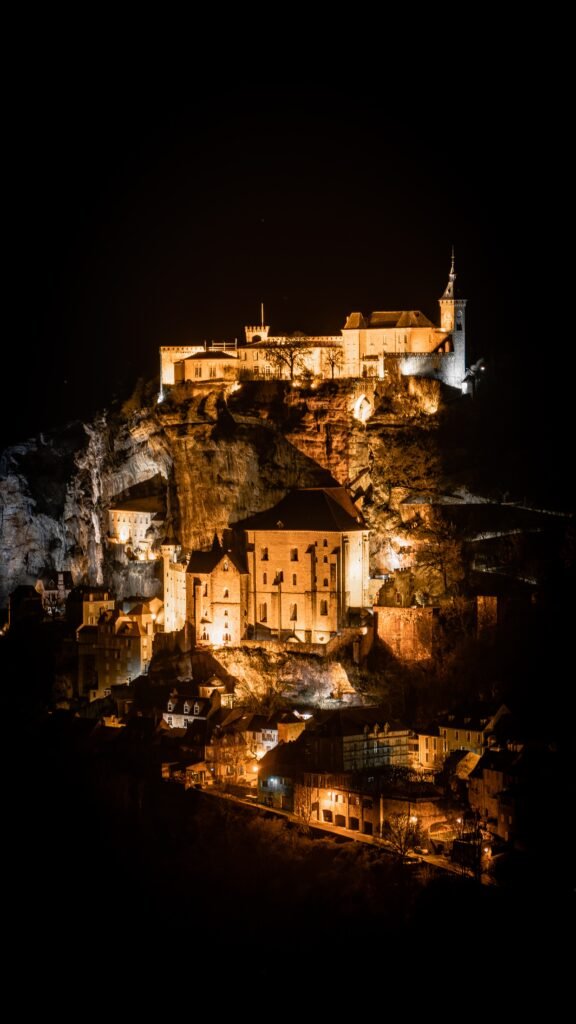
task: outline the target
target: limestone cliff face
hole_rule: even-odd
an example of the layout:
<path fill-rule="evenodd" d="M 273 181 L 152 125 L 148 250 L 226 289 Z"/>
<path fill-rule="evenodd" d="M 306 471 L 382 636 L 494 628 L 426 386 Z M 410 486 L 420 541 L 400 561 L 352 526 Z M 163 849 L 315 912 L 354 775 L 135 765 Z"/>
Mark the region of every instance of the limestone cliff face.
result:
<path fill-rule="evenodd" d="M 297 389 L 282 381 L 200 390 L 190 385 L 175 389 L 159 405 L 153 392 L 135 394 L 123 407 L 98 416 L 92 423 L 76 424 L 57 434 L 43 435 L 5 451 L 0 464 L 0 602 L 19 583 L 33 583 L 43 570 L 71 569 L 75 582 L 107 583 L 120 597 L 160 593 L 160 577 L 157 564 L 129 562 L 106 544 L 108 508 L 121 498 L 157 494 L 167 509 L 163 531 L 180 541 L 185 551 L 208 545 L 230 524 L 276 503 L 290 488 L 347 482 L 362 503 L 371 531 L 372 569 L 376 573 L 403 566 L 403 548 L 427 541 L 425 533 L 402 521 L 400 499 L 414 490 L 434 493 L 442 488 L 442 458 L 437 433 L 440 386 L 434 381 L 394 379 L 385 382 L 328 381 L 315 388 Z"/>
<path fill-rule="evenodd" d="M 159 591 L 159 579 L 153 567 L 115 562 L 106 548 L 107 510 L 116 500 L 134 493 L 158 493 L 167 509 L 165 529 L 180 540 L 185 550 L 210 544 L 214 534 L 235 521 L 276 502 L 290 488 L 331 482 L 330 475 L 288 441 L 272 420 L 230 415 L 224 393 L 217 390 L 205 394 L 175 393 L 164 403 L 127 404 L 121 411 L 97 417 L 91 424 L 75 424 L 59 434 L 41 436 L 4 451 L 0 465 L 0 602 L 5 605 L 9 592 L 20 583 L 33 584 L 44 570 L 71 569 L 74 581 L 112 584 L 120 598 L 136 592 L 148 597 Z"/>

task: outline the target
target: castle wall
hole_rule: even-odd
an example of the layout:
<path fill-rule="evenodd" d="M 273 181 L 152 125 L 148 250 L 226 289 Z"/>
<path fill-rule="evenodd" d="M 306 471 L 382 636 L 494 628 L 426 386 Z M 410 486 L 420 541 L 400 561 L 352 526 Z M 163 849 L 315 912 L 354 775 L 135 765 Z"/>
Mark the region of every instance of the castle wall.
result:
<path fill-rule="evenodd" d="M 463 352 L 456 351 L 448 353 L 412 353 L 401 358 L 400 363 L 400 371 L 403 376 L 430 377 L 437 379 L 450 386 L 460 389 L 465 372 Z"/>
<path fill-rule="evenodd" d="M 436 609 L 429 607 L 410 607 L 410 608 L 374 606 L 376 635 L 397 659 L 403 661 L 419 661 L 432 659 L 435 628 Z"/>

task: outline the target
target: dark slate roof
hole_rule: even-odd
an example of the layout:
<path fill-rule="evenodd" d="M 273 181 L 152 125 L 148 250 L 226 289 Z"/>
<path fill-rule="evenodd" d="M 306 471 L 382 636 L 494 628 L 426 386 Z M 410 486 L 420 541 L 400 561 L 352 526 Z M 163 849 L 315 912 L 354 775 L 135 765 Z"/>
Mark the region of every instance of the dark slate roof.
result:
<path fill-rule="evenodd" d="M 344 487 L 310 488 L 293 490 L 272 508 L 255 514 L 234 525 L 243 529 L 268 530 L 290 530 L 340 532 L 366 529 L 366 522 Z"/>
<path fill-rule="evenodd" d="M 298 740 L 286 743 L 281 742 L 263 756 L 258 763 L 258 774 L 260 779 L 264 779 L 274 775 L 278 775 L 290 777 L 297 773 L 302 767 L 304 747 L 300 736 Z"/>
<path fill-rule="evenodd" d="M 470 774 L 470 778 L 482 778 L 484 770 L 498 771 L 505 772 L 509 771 L 519 758 L 518 752 L 505 749 L 493 749 L 488 748 L 482 755 L 476 766 Z"/>
<path fill-rule="evenodd" d="M 181 362 L 193 360 L 206 360 L 237 359 L 237 356 L 225 351 L 212 350 L 190 355 L 185 357 Z"/>
<path fill-rule="evenodd" d="M 355 329 L 362 328 L 366 327 L 366 323 L 362 313 L 358 312 L 354 312 L 349 314 L 343 329 Z"/>
<path fill-rule="evenodd" d="M 372 728 L 378 724 L 382 732 L 387 723 L 391 733 L 400 730 L 406 730 L 407 726 L 390 719 L 389 713 L 385 708 L 377 706 L 368 706 L 366 707 L 353 707 L 320 712 L 306 724 L 306 732 L 325 737 L 348 737 L 362 734 L 366 725 Z"/>
<path fill-rule="evenodd" d="M 468 705 L 461 705 L 442 715 L 437 718 L 437 724 L 441 727 L 480 732 L 487 728 L 498 712 L 509 714 L 508 709 L 503 705 L 493 702 L 476 701 Z"/>
<path fill-rule="evenodd" d="M 375 311 L 371 313 L 368 319 L 368 326 L 372 328 L 375 327 L 383 327 L 387 328 L 398 327 L 432 327 L 436 326 L 419 310 L 405 310 L 403 311 Z"/>
<path fill-rule="evenodd" d="M 237 553 L 230 551 L 226 551 L 219 547 L 208 551 L 193 551 L 188 565 L 187 572 L 198 574 L 208 574 L 212 572 L 220 562 L 226 559 L 242 574 L 248 571 Z"/>

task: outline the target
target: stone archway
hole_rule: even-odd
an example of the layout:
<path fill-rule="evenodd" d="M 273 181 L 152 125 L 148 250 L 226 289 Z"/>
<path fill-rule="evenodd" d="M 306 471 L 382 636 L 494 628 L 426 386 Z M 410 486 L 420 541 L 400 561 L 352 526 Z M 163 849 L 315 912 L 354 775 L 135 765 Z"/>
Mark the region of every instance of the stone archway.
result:
<path fill-rule="evenodd" d="M 354 418 L 363 423 L 373 414 L 373 407 L 371 402 L 367 396 L 363 393 L 355 400 L 352 411 Z"/>

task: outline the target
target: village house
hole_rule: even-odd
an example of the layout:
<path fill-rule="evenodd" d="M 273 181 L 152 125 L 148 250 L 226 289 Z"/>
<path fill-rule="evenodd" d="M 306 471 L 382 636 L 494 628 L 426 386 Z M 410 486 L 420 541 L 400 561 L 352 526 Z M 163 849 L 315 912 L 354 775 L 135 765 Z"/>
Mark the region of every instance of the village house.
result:
<path fill-rule="evenodd" d="M 260 715 L 236 711 L 225 718 L 222 724 L 215 728 L 206 752 L 206 760 L 213 773 L 216 782 L 236 782 L 245 779 L 252 787 L 257 785 L 258 762 L 278 744 L 278 729 L 276 719 Z"/>
<path fill-rule="evenodd" d="M 418 760 L 418 735 L 409 728 L 388 723 L 384 709 L 377 707 L 351 707 L 340 710 L 319 712 L 312 721 L 307 723 L 306 730 L 299 741 L 304 745 L 305 753 L 303 764 L 313 764 L 329 771 L 347 771 L 386 767 L 409 769 L 416 768 Z"/>
<path fill-rule="evenodd" d="M 195 687 L 186 687 L 180 686 L 173 689 L 166 704 L 166 710 L 163 714 L 163 720 L 173 729 L 186 728 L 198 721 L 208 719 L 220 706 L 220 695 L 216 689 L 210 697 L 199 696 Z"/>
<path fill-rule="evenodd" d="M 98 616 L 96 624 L 90 621 L 79 626 L 76 632 L 78 648 L 78 691 L 81 696 L 89 696 L 91 701 L 110 695 L 112 687 L 128 683 L 146 672 L 152 658 L 154 634 L 162 617 L 162 603 L 157 599 L 147 602 L 140 602 L 125 614 L 115 608 L 115 601 L 101 598 L 103 609 Z M 94 600 L 96 593 L 89 590 L 86 595 L 90 600 L 82 602 L 84 615 L 89 621 L 96 617 L 94 610 L 99 605 Z"/>

